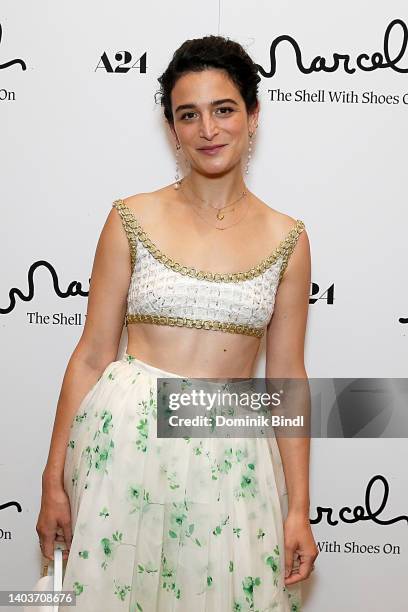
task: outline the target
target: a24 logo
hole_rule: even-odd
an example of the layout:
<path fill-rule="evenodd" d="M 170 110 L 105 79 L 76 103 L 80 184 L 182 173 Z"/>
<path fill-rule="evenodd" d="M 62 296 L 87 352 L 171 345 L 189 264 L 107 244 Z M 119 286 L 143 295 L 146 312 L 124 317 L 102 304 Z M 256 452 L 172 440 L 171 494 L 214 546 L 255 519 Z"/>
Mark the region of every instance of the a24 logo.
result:
<path fill-rule="evenodd" d="M 145 52 L 134 62 L 132 55 L 129 51 L 117 51 L 114 56 L 114 61 L 116 65 L 109 58 L 107 53 L 105 52 L 101 55 L 100 59 L 94 71 L 101 70 L 111 73 L 126 73 L 133 69 L 138 69 L 140 73 L 146 73 L 147 69 L 147 52 Z"/>

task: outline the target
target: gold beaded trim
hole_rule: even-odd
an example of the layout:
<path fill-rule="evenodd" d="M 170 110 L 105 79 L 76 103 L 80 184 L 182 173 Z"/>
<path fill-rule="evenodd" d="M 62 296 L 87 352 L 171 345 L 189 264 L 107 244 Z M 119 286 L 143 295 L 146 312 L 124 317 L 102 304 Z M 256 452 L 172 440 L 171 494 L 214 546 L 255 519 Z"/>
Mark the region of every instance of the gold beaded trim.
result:
<path fill-rule="evenodd" d="M 116 208 L 121 218 L 122 222 L 129 244 L 130 248 L 131 270 L 133 272 L 136 261 L 137 243 L 136 235 L 132 223 L 132 219 L 130 216 L 131 211 L 126 206 L 122 200 L 117 200 L 111 205 Z"/>
<path fill-rule="evenodd" d="M 244 272 L 228 273 L 217 273 L 199 270 L 193 267 L 182 265 L 163 253 L 151 240 L 142 227 L 132 212 L 126 205 L 122 199 L 114 200 L 112 205 L 117 209 L 120 215 L 129 241 L 131 253 L 131 260 L 132 272 L 134 267 L 136 259 L 136 242 L 135 235 L 137 236 L 152 255 L 156 259 L 176 272 L 195 278 L 218 282 L 234 282 L 252 279 L 265 272 L 279 257 L 283 257 L 283 263 L 280 274 L 282 275 L 299 236 L 305 227 L 305 223 L 298 218 L 294 227 L 290 230 L 288 234 L 273 251 L 269 256 L 264 259 L 257 265 Z"/>
<path fill-rule="evenodd" d="M 289 259 L 295 247 L 299 236 L 305 227 L 305 224 L 301 221 L 297 219 L 297 224 L 300 224 L 296 234 L 291 236 L 286 247 L 285 248 L 282 259 L 282 263 L 279 274 L 279 283 L 283 276 L 288 264 Z M 290 231 L 292 231 L 296 228 L 294 228 Z"/>
<path fill-rule="evenodd" d="M 213 320 L 192 319 L 184 317 L 173 317 L 161 315 L 137 314 L 126 314 L 125 320 L 126 325 L 139 322 L 173 326 L 194 328 L 198 329 L 215 330 L 226 332 L 235 333 L 258 337 L 262 337 L 266 328 L 258 328 L 240 324 L 220 322 Z"/>

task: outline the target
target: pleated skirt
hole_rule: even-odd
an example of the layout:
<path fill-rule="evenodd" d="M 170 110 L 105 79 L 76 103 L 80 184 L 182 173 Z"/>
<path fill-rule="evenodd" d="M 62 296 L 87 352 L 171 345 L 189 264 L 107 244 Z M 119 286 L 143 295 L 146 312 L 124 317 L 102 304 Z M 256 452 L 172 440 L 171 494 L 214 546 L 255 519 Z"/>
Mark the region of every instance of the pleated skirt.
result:
<path fill-rule="evenodd" d="M 75 592 L 77 612 L 247 612 L 299 612 L 301 608 L 301 584 L 285 587 L 283 521 L 287 511 L 287 493 L 281 458 L 275 438 L 157 438 L 157 377 L 185 377 L 154 367 L 126 353 L 121 359 L 110 363 L 82 401 L 72 421 L 64 469 L 64 486 L 70 500 L 73 537 L 64 575 L 63 589 Z M 61 612 L 69 612 L 73 607 L 60 607 Z"/>

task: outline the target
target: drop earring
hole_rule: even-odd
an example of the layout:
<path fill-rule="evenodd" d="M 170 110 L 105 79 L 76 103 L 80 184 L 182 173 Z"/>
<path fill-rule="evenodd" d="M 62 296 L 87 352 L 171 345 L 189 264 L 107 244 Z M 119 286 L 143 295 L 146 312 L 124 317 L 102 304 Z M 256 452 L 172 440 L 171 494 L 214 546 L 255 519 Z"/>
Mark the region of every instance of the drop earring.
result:
<path fill-rule="evenodd" d="M 254 133 L 253 132 L 249 132 L 249 143 L 247 159 L 246 166 L 245 174 L 248 175 L 249 171 L 249 166 L 252 155 L 251 156 L 252 146 L 252 137 Z"/>
<path fill-rule="evenodd" d="M 179 174 L 179 152 L 181 147 L 179 143 L 177 143 L 176 146 L 176 169 L 175 178 L 174 189 L 179 189 L 181 180 Z"/>

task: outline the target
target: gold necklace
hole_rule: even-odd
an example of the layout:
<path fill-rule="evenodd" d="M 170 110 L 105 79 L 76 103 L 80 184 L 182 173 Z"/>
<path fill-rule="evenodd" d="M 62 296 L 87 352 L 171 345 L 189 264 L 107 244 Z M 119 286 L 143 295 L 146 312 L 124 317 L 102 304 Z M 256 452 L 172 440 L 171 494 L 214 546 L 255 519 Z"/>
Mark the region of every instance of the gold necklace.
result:
<path fill-rule="evenodd" d="M 195 213 L 203 220 L 209 225 L 214 228 L 221 231 L 225 230 L 237 224 L 245 217 L 247 212 L 249 208 L 249 202 L 244 213 L 237 221 L 225 227 L 219 227 L 215 226 L 202 216 L 194 206 L 192 207 Z"/>
<path fill-rule="evenodd" d="M 217 207 L 203 199 L 195 193 L 193 189 L 189 185 L 189 188 L 194 195 L 196 197 L 200 200 L 213 208 L 217 211 L 216 218 L 221 221 L 225 215 L 221 211 L 226 209 L 234 205 L 240 200 L 248 194 L 245 189 L 238 198 L 232 202 L 222 207 Z M 181 181 L 181 188 L 183 191 L 184 178 Z M 231 211 L 232 213 L 235 209 L 235 206 Z"/>

